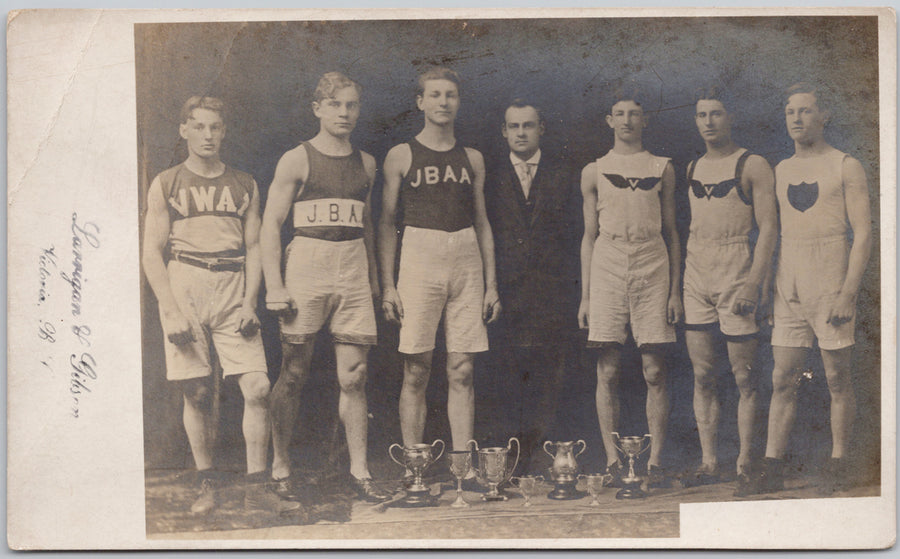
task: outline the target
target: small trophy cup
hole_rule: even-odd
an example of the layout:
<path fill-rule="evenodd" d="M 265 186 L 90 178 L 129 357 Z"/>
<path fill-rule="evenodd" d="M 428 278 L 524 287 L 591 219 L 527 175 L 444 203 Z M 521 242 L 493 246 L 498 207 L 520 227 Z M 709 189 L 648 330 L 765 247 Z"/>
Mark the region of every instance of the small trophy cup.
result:
<path fill-rule="evenodd" d="M 549 470 L 551 477 L 555 484 L 554 489 L 548 494 L 548 498 L 556 500 L 570 500 L 583 498 L 584 494 L 576 489 L 578 468 L 575 458 L 585 451 L 586 443 L 582 440 L 577 441 L 559 442 L 544 441 L 543 449 L 553 460 L 553 464 Z M 573 452 L 573 448 L 580 444 L 582 449 L 578 453 Z M 548 447 L 556 447 L 555 454 Z"/>
<path fill-rule="evenodd" d="M 609 474 L 597 474 L 578 475 L 578 480 L 584 480 L 589 494 L 591 495 L 592 499 L 588 506 L 599 506 L 598 496 L 606 483 L 613 477 Z"/>
<path fill-rule="evenodd" d="M 457 498 L 450 506 L 454 508 L 461 508 L 468 507 L 471 505 L 463 499 L 462 494 L 461 482 L 471 468 L 471 450 L 458 451 L 452 450 L 447 452 L 450 462 L 450 472 L 457 480 Z"/>
<path fill-rule="evenodd" d="M 429 489 L 423 482 L 423 474 L 424 470 L 439 459 L 444 451 L 444 442 L 438 438 L 431 445 L 423 443 L 414 444 L 406 448 L 396 443 L 389 446 L 389 455 L 394 462 L 405 467 L 413 473 L 413 481 L 406 489 L 407 496 L 404 500 L 406 506 L 427 506 L 429 502 Z M 402 450 L 402 460 L 398 460 L 393 453 L 394 447 Z M 433 454 L 434 448 L 439 442 L 441 449 L 436 458 Z"/>
<path fill-rule="evenodd" d="M 618 442 L 616 447 L 624 456 L 628 458 L 628 472 L 627 476 L 622 478 L 623 488 L 618 491 L 616 495 L 616 499 L 636 499 L 646 497 L 646 494 L 640 487 L 642 479 L 635 475 L 634 467 L 634 463 L 637 457 L 650 448 L 651 444 L 650 440 L 651 435 L 647 434 L 642 437 L 635 436 L 621 437 L 618 433 L 612 432 Z M 645 448 L 643 444 L 645 440 L 649 441 Z"/>
<path fill-rule="evenodd" d="M 481 496 L 484 501 L 507 501 L 509 497 L 499 490 L 499 485 L 509 480 L 518 462 L 521 447 L 517 438 L 511 436 L 507 447 L 487 447 L 479 450 L 476 440 L 467 441 L 467 446 L 473 444 L 478 456 L 478 466 L 476 472 L 479 483 L 489 486 L 489 491 Z M 517 448 L 516 458 L 511 468 L 508 463 L 508 454 L 514 441 Z"/>
<path fill-rule="evenodd" d="M 535 492 L 536 488 L 538 482 L 543 482 L 544 480 L 543 476 L 539 476 L 525 475 L 527 476 L 522 476 L 510 478 L 512 482 L 516 484 L 524 498 L 525 501 L 523 506 L 527 507 L 532 506 L 531 497 Z"/>

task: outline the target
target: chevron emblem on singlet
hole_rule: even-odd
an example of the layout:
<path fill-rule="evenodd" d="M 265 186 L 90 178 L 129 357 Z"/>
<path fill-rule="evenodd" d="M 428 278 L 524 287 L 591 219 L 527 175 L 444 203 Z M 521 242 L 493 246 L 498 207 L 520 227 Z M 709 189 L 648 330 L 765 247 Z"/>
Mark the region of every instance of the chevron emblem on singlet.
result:
<path fill-rule="evenodd" d="M 659 177 L 634 178 L 630 177 L 626 178 L 618 174 L 611 174 L 603 173 L 604 177 L 615 187 L 621 189 L 629 188 L 633 191 L 638 189 L 648 191 L 654 188 L 659 181 Z"/>
<path fill-rule="evenodd" d="M 799 184 L 789 184 L 787 190 L 787 198 L 792 207 L 801 212 L 804 212 L 812 207 L 816 202 L 818 198 L 819 190 L 818 182 L 808 183 L 802 182 Z"/>

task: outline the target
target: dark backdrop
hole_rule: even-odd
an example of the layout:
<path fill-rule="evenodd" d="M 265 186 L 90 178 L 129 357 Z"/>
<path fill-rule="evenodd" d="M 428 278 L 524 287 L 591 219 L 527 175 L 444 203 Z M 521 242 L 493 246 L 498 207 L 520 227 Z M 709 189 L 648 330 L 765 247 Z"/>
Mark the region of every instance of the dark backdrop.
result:
<path fill-rule="evenodd" d="M 861 292 L 855 382 L 859 397 L 858 454 L 877 471 L 880 448 L 880 357 L 878 125 L 877 21 L 875 17 L 743 17 L 739 18 L 623 18 L 138 24 L 135 28 L 139 180 L 143 215 L 147 187 L 153 176 L 187 157 L 177 133 L 179 108 L 191 94 L 220 96 L 229 107 L 222 157 L 228 164 L 254 174 L 264 200 L 279 156 L 319 129 L 309 105 L 319 75 L 335 69 L 346 73 L 363 84 L 363 110 L 352 140 L 381 162 L 389 148 L 417 134 L 423 121 L 414 103 L 416 75 L 427 64 L 448 64 L 462 75 L 462 105 L 457 122 L 458 140 L 482 151 L 489 159 L 505 156 L 505 144 L 499 132 L 504 102 L 521 95 L 543 107 L 548 126 L 542 146 L 579 168 L 610 149 L 613 135 L 603 120 L 614 88 L 628 81 L 642 88 L 652 117 L 643 139 L 651 152 L 673 158 L 682 182 L 684 165 L 704 148 L 693 122 L 693 92 L 713 82 L 731 90 L 738 119 L 733 132 L 736 141 L 776 163 L 793 152 L 784 124 L 781 91 L 798 80 L 831 84 L 835 92 L 834 117 L 826 130 L 829 142 L 861 160 L 870 180 L 876 243 Z M 143 364 L 145 451 L 147 468 L 190 468 L 192 461 L 181 423 L 181 397 L 167 381 L 155 299 L 143 280 Z M 397 406 L 401 377 L 396 331 L 380 322 L 380 343 L 370 357 L 370 456 L 381 458 L 389 443 L 400 441 Z M 570 371 L 558 437 L 588 439 L 587 468 L 602 463 L 593 399 L 593 355 L 584 351 Z M 303 426 L 298 432 L 298 457 L 309 441 L 327 445 L 337 408 L 332 354 L 321 336 L 315 376 L 303 396 Z M 670 355 L 672 399 L 670 458 L 678 466 L 700 456 L 691 406 L 691 369 L 681 344 Z M 803 391 L 794 449 L 801 460 L 821 458 L 829 449 L 827 391 L 821 373 Z M 243 461 L 239 430 L 240 394 L 232 382 L 221 388 L 224 462 L 239 470 Z M 644 390 L 633 354 L 626 362 L 636 382 L 624 382 L 623 431 L 636 434 L 646 431 L 642 410 Z M 432 376 L 428 437 L 449 438 L 443 406 L 445 382 L 441 373 Z M 276 321 L 261 311 L 271 378 L 276 378 L 280 357 Z M 491 408 L 477 408 L 476 439 L 505 437 L 491 429 Z M 475 378 L 480 404 L 492 387 L 489 361 L 481 358 Z M 722 445 L 736 455 L 734 426 L 727 422 L 734 408 L 726 409 Z M 770 353 L 765 347 L 760 353 L 766 381 L 771 370 Z M 735 391 L 726 381 L 722 396 L 733 406 Z M 381 185 L 377 183 L 374 204 L 377 213 Z M 685 232 L 686 214 L 682 210 L 679 224 Z"/>

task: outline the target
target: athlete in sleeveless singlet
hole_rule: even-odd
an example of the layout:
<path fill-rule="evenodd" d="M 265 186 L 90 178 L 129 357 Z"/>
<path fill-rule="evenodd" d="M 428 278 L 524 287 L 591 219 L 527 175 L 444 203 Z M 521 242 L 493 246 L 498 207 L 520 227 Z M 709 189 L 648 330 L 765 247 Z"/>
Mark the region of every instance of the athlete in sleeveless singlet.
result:
<path fill-rule="evenodd" d="M 820 88 L 801 83 L 787 90 L 785 111 L 786 125 L 795 146 L 795 155 L 775 166 L 776 190 L 781 226 L 781 247 L 778 261 L 772 342 L 774 359 L 773 390 L 769 416 L 766 458 L 750 492 L 772 492 L 783 488 L 783 461 L 796 413 L 798 381 L 809 350 L 817 338 L 831 397 L 831 428 L 833 448 L 819 483 L 819 492 L 828 495 L 851 484 L 852 471 L 847 465 L 856 402 L 851 379 L 851 365 L 857 295 L 871 249 L 871 224 L 868 187 L 865 173 L 859 161 L 833 148 L 824 140 L 824 128 L 830 117 L 829 106 Z"/>
<path fill-rule="evenodd" d="M 420 75 L 417 103 L 425 118 L 424 128 L 411 142 L 393 147 L 385 158 L 383 203 L 378 243 L 383 291 L 383 310 L 388 321 L 400 324 L 400 351 L 404 358 L 404 379 L 400 397 L 400 419 L 403 442 L 406 446 L 423 442 L 426 413 L 426 388 L 430 374 L 437 327 L 443 314 L 447 345 L 448 411 L 453 449 L 462 451 L 473 436 L 474 410 L 473 366 L 475 353 L 488 350 L 486 322 L 494 322 L 500 311 L 495 275 L 493 239 L 484 204 L 484 165 L 482 155 L 476 150 L 459 146 L 454 135 L 454 123 L 460 102 L 458 74 L 446 68 L 433 68 Z M 399 277 L 395 288 L 394 276 L 398 225 L 402 225 L 403 233 Z M 397 224 L 398 208 L 402 208 L 403 223 Z"/>
<path fill-rule="evenodd" d="M 598 419 L 607 459 L 607 469 L 615 483 L 622 471 L 612 433 L 616 431 L 618 406 L 615 389 L 620 373 L 620 353 L 630 325 L 642 357 L 643 373 L 648 388 L 646 410 L 652 442 L 649 460 L 650 486 L 666 485 L 666 477 L 661 466 L 669 407 L 662 344 L 675 342 L 674 324 L 683 318 L 680 282 L 680 244 L 675 226 L 674 203 L 675 175 L 669 159 L 654 156 L 645 151 L 642 144 L 642 132 L 647 122 L 642 108 L 633 95 L 621 95 L 612 107 L 606 123 L 614 130 L 614 147 L 608 154 L 584 168 L 581 181 L 584 204 L 585 231 L 581 249 L 582 275 L 582 296 L 578 316 L 581 328 L 588 328 L 588 344 L 599 348 L 596 399 Z"/>
<path fill-rule="evenodd" d="M 737 146 L 731 136 L 732 115 L 726 106 L 722 90 L 711 88 L 700 92 L 696 105 L 695 120 L 707 152 L 688 166 L 688 195 L 691 211 L 691 225 L 687 245 L 684 279 L 685 339 L 694 372 L 694 391 L 693 404 L 702 451 L 700 467 L 681 480 L 684 486 L 713 483 L 719 480 L 717 448 L 718 423 L 720 414 L 717 387 L 718 363 L 725 348 L 739 393 L 737 416 L 740 447 L 736 469 L 741 484 L 749 482 L 752 438 L 757 405 L 758 374 L 755 359 L 758 327 L 756 321 L 757 306 L 767 309 L 768 303 L 760 298 L 770 270 L 777 229 L 773 172 L 765 159 Z M 759 226 L 756 246 L 751 249 L 750 234 Z M 723 349 L 718 333 L 726 338 Z"/>
<path fill-rule="evenodd" d="M 261 239 L 267 308 L 280 317 L 283 357 L 282 366 L 271 396 L 274 457 L 272 471 L 275 492 L 288 499 L 300 499 L 296 479 L 292 477 L 289 448 L 297 418 L 301 389 L 308 378 L 316 334 L 326 325 L 334 341 L 338 384 L 340 388 L 339 415 L 344 425 L 350 459 L 350 484 L 361 499 L 376 503 L 389 497 L 373 483 L 367 464 L 367 415 L 366 382 L 368 349 L 377 342 L 373 297 L 379 294 L 373 248 L 373 232 L 368 201 L 375 174 L 375 159 L 351 146 L 350 137 L 360 113 L 360 86 L 342 74 L 333 72 L 321 76 L 311 108 L 321 124 L 317 136 L 284 154 L 277 165 L 262 222 Z M 281 273 L 281 225 L 292 212 L 294 237 L 287 249 L 284 279 Z"/>
<path fill-rule="evenodd" d="M 300 504 L 286 502 L 265 490 L 265 474 L 269 437 L 267 401 L 270 389 L 264 351 L 255 310 L 261 276 L 258 244 L 259 232 L 259 193 L 253 177 L 224 165 L 218 154 L 225 131 L 222 100 L 198 96 L 190 98 L 182 108 L 180 134 L 187 142 L 188 160 L 158 175 L 149 187 L 144 234 L 143 269 L 159 304 L 161 324 L 166 335 L 165 347 L 168 379 L 178 381 L 184 400 L 183 420 L 200 479 L 201 493 L 190 509 L 196 514 L 208 514 L 216 505 L 213 469 L 213 441 L 209 436 L 212 419 L 209 344 L 213 344 L 225 376 L 236 376 L 244 399 L 243 429 L 247 459 L 245 508 L 285 512 L 300 509 Z"/>

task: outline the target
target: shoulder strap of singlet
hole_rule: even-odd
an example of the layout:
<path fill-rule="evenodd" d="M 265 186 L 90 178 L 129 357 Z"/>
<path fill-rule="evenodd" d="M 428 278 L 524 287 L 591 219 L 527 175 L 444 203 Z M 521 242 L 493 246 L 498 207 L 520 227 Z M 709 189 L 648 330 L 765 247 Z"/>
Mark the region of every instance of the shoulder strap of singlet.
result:
<path fill-rule="evenodd" d="M 745 204 L 750 205 L 752 202 L 744 191 L 742 177 L 745 164 L 747 160 L 752 154 L 749 150 L 745 150 L 743 154 L 737 160 L 735 172 L 735 178 L 738 182 L 738 186 L 737 190 L 740 198 Z"/>
<path fill-rule="evenodd" d="M 688 184 L 690 184 L 693 179 L 693 176 L 696 165 L 698 161 L 698 159 L 694 159 L 696 160 L 691 160 L 688 165 L 687 178 Z"/>

